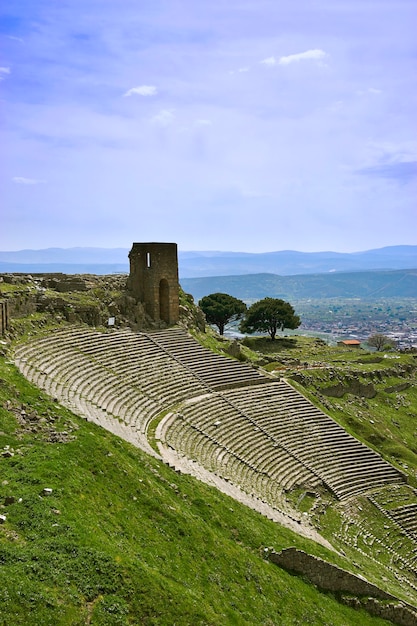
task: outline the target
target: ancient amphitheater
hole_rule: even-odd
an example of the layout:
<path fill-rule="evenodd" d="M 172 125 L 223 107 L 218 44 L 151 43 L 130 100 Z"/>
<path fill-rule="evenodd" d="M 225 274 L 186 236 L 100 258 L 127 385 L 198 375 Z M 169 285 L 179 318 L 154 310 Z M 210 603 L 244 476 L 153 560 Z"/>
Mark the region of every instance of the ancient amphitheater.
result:
<path fill-rule="evenodd" d="M 120 328 L 99 326 L 100 330 L 65 317 L 71 323 L 15 345 L 11 357 L 25 377 L 76 414 L 114 433 L 167 464 L 175 471 L 191 474 L 294 531 L 349 557 L 355 584 L 362 580 L 360 566 L 354 561 L 357 554 L 370 561 L 383 584 L 390 579 L 401 586 L 403 602 L 409 602 L 410 615 L 403 618 L 396 614 L 397 624 L 414 626 L 417 588 L 417 492 L 407 481 L 407 477 L 373 450 L 356 439 L 294 388 L 288 381 L 224 355 L 217 354 L 203 347 L 179 322 L 199 326 L 196 315 L 181 321 L 176 244 L 134 243 L 130 254 L 130 274 L 116 312 L 108 310 L 109 315 L 121 315 Z M 88 280 L 75 283 L 72 276 L 53 276 L 56 291 L 88 291 Z M 52 279 L 41 275 L 35 292 L 42 295 Z M 8 306 L 6 301 L 1 317 L 2 329 L 8 330 Z M 313 562 L 307 553 L 296 551 L 308 570 Z M 106 324 L 107 315 L 97 320 L 77 318 L 89 323 Z M 312 566 L 315 575 L 327 566 L 315 561 Z M 155 328 L 148 332 L 128 330 L 127 323 L 136 328 Z M 290 561 L 295 555 L 288 549 Z"/>
<path fill-rule="evenodd" d="M 82 325 L 58 329 L 50 334 L 17 347 L 14 354 L 15 363 L 27 378 L 78 414 L 105 427 L 178 468 L 190 472 L 221 487 L 229 486 L 231 494 L 243 501 L 250 499 L 254 507 L 276 519 L 297 526 L 297 530 L 320 540 L 313 528 L 301 523 L 303 518 L 290 503 L 288 494 L 299 488 L 310 493 L 327 493 L 342 503 L 364 494 L 383 513 L 388 535 L 402 542 L 399 550 L 391 546 L 396 561 L 400 560 L 411 571 L 417 574 L 417 499 L 412 489 L 407 486 L 403 475 L 371 449 L 362 444 L 300 394 L 286 381 L 273 379 L 250 366 L 214 353 L 204 348 L 187 332 L 177 327 L 160 331 L 135 333 L 129 330 L 109 330 L 103 333 Z M 372 529 L 355 527 L 356 534 L 372 537 Z M 391 492 L 401 505 L 392 511 L 389 502 Z M 352 532 L 351 521 L 346 519 L 346 537 Z"/>

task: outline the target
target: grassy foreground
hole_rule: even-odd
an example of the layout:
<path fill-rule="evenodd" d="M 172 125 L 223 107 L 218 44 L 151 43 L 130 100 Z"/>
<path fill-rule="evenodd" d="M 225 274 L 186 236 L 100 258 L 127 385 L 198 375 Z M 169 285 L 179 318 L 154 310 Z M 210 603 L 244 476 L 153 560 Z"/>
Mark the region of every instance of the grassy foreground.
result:
<path fill-rule="evenodd" d="M 95 425 L 86 422 L 58 405 L 25 380 L 5 358 L 0 357 L 0 513 L 3 517 L 0 527 L 0 625 L 70 625 L 219 625 L 223 624 L 276 626 L 297 624 L 377 626 L 386 622 L 342 605 L 332 595 L 321 593 L 314 587 L 280 569 L 265 559 L 265 546 L 276 550 L 293 545 L 349 568 L 342 558 L 276 524 L 190 477 L 176 474 L 169 468 Z"/>

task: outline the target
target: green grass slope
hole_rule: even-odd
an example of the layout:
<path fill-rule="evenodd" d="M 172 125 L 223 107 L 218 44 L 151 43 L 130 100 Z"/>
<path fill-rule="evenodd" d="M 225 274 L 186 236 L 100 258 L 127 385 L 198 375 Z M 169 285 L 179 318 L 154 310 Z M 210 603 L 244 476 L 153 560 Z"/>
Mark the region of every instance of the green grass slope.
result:
<path fill-rule="evenodd" d="M 349 561 L 285 529 L 190 477 L 176 474 L 168 467 L 100 428 L 84 421 L 58 405 L 25 380 L 2 356 L 0 362 L 0 576 L 0 623 L 11 625 L 111 625 L 115 624 L 192 625 L 287 625 L 291 624 L 378 625 L 386 622 L 342 605 L 330 594 L 324 594 L 298 577 L 291 576 L 265 559 L 265 546 L 276 550 L 293 545 L 349 568 Z M 365 558 L 359 566 L 366 573 Z"/>

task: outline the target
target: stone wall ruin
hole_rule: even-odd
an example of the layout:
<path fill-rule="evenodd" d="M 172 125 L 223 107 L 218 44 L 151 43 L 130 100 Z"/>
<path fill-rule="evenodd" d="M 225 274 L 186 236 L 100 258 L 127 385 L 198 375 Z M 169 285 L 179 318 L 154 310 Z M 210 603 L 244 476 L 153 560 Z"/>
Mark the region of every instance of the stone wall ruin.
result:
<path fill-rule="evenodd" d="M 6 300 L 4 301 L 0 301 L 0 336 L 4 335 L 8 329 L 9 327 L 9 310 L 8 301 Z"/>
<path fill-rule="evenodd" d="M 173 243 L 134 243 L 129 254 L 130 268 L 130 273 L 127 283 L 127 288 L 136 301 L 143 303 L 147 315 L 155 322 L 161 322 L 168 325 L 176 324 L 179 319 L 179 290 L 177 244 Z"/>
<path fill-rule="evenodd" d="M 366 580 L 317 557 L 292 547 L 278 553 L 273 552 L 268 556 L 272 562 L 290 572 L 301 575 L 317 586 L 320 590 L 333 592 L 342 603 L 358 609 L 365 609 L 368 613 L 390 621 L 401 626 L 417 626 L 417 613 L 415 607 L 405 603 Z"/>

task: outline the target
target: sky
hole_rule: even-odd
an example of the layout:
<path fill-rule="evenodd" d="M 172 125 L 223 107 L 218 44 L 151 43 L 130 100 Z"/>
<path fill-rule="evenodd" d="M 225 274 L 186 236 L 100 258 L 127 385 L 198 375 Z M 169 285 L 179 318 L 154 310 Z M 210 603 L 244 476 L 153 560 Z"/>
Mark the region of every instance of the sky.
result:
<path fill-rule="evenodd" d="M 256 252 L 284 250 L 353 252 L 392 245 L 417 244 L 417 92 L 415 79 L 417 3 L 413 0 L 120 0 L 15 0 L 3 3 L 0 16 L 0 251 L 84 246 L 129 248 L 132 242 L 164 241 L 177 242 L 181 250 L 222 250 Z"/>

